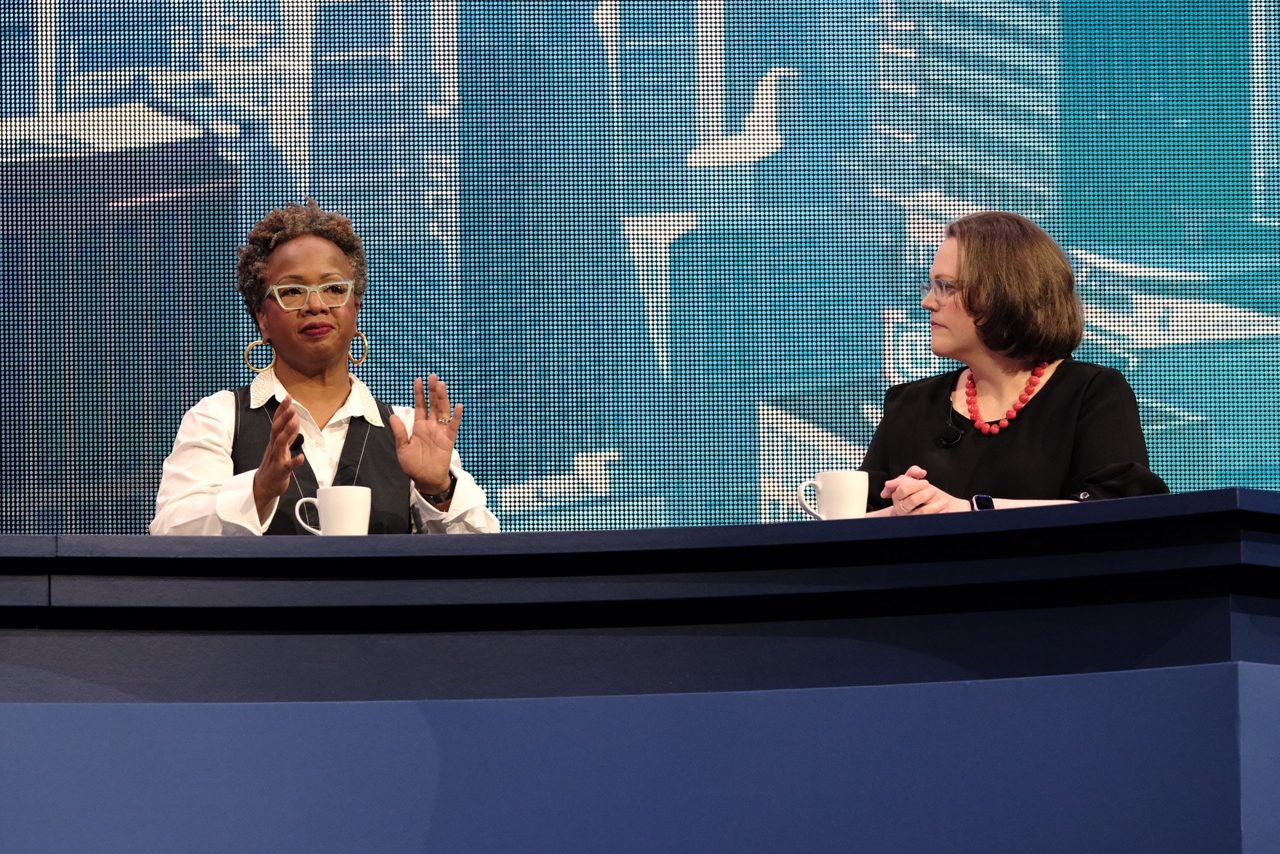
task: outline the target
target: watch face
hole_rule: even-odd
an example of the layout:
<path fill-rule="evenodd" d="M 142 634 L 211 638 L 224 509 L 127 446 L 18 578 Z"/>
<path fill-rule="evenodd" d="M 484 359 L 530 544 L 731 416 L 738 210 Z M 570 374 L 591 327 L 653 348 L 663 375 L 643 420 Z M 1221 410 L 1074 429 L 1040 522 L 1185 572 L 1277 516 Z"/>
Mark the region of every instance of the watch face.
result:
<path fill-rule="evenodd" d="M 975 495 L 972 499 L 972 505 L 975 510 L 991 510 L 995 508 L 994 502 L 990 495 Z"/>

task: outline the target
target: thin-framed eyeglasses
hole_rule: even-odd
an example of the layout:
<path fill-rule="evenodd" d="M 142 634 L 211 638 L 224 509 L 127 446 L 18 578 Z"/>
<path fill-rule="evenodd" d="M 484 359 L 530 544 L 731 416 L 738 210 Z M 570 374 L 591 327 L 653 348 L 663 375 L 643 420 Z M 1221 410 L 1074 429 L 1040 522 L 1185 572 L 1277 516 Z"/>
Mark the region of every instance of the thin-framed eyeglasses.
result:
<path fill-rule="evenodd" d="M 919 285 L 921 301 L 925 299 L 932 293 L 939 302 L 946 302 L 952 299 L 961 289 L 955 280 L 939 278 L 922 280 Z"/>
<path fill-rule="evenodd" d="M 347 303 L 354 288 L 354 282 L 347 280 L 321 283 L 317 285 L 308 285 L 292 283 L 272 285 L 269 289 L 283 310 L 287 311 L 296 311 L 302 309 L 308 302 L 312 293 L 318 294 L 322 304 L 330 309 L 343 306 Z"/>

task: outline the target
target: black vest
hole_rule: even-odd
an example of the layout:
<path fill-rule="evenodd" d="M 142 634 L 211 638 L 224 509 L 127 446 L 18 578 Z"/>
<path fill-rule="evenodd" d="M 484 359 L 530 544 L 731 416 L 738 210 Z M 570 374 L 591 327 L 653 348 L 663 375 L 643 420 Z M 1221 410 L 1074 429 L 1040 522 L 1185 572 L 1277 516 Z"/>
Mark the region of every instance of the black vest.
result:
<path fill-rule="evenodd" d="M 333 482 L 334 485 L 364 485 L 372 488 L 370 534 L 411 534 L 410 501 L 410 479 L 402 470 L 397 459 L 394 436 L 387 424 L 393 415 L 389 406 L 376 400 L 384 424 L 382 428 L 375 427 L 361 417 L 351 418 Z M 250 409 L 249 386 L 234 389 L 236 400 L 235 429 L 232 448 L 232 461 L 236 475 L 259 467 L 269 440 L 272 419 L 279 404 L 273 397 L 259 410 Z M 318 482 L 308 461 L 293 472 L 289 488 L 280 498 L 277 510 L 266 534 L 309 534 L 297 523 L 293 508 L 301 497 L 317 495 Z M 303 511 L 311 511 L 308 521 L 318 528 L 313 507 Z"/>

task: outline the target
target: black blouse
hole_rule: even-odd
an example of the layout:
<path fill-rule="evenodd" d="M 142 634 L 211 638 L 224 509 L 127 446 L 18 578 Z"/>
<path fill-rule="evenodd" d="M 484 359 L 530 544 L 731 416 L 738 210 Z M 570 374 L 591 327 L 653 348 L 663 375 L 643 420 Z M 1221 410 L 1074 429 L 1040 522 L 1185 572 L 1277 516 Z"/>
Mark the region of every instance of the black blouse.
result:
<path fill-rule="evenodd" d="M 1163 480 L 1149 469 L 1148 455 L 1134 392 L 1120 371 L 1067 358 L 1061 363 L 1008 427 L 995 435 L 982 435 L 968 418 L 953 409 L 950 397 L 964 368 L 929 378 L 893 386 L 886 391 L 883 416 L 860 468 L 871 473 L 868 506 L 873 510 L 890 504 L 878 496 L 886 480 L 902 474 L 913 464 L 926 469 L 928 481 L 953 496 L 964 498 L 981 493 L 1005 499 L 1100 499 L 1169 492 Z"/>

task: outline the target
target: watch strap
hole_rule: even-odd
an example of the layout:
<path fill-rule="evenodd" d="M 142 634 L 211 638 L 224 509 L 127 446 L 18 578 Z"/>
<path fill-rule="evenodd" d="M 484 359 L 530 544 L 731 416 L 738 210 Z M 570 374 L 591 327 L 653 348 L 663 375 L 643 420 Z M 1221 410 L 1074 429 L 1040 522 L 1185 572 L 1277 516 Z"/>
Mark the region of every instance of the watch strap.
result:
<path fill-rule="evenodd" d="M 444 492 L 433 494 L 422 494 L 422 498 L 427 502 L 433 505 L 437 505 L 445 503 L 451 500 L 455 492 L 457 481 L 457 476 L 450 470 L 450 482 L 448 487 Z"/>

